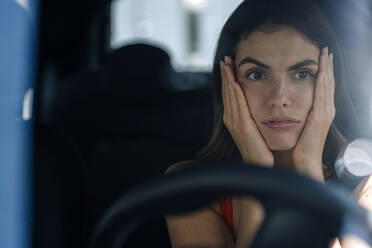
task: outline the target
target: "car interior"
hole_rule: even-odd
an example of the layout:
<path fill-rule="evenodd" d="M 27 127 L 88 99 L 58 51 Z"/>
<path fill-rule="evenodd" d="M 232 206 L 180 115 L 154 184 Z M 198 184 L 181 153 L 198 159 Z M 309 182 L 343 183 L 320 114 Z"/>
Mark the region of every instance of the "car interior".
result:
<path fill-rule="evenodd" d="M 59 3 L 44 1 L 41 6 L 40 53 L 38 96 L 36 104 L 35 153 L 35 247 L 85 247 L 95 225 L 105 210 L 121 195 L 130 189 L 152 177 L 160 177 L 171 164 L 179 161 L 192 159 L 208 140 L 212 118 L 212 103 L 209 89 L 209 76 L 207 72 L 200 72 L 191 77 L 186 73 L 178 73 L 171 67 L 169 55 L 163 49 L 153 45 L 140 43 L 131 44 L 108 52 L 107 39 L 110 4 L 106 1 L 86 2 Z M 143 245 L 156 242 L 169 248 L 167 233 L 164 220 L 159 218 L 150 222 L 146 229 L 141 231 L 150 234 Z M 185 82 L 190 86 L 179 89 L 171 83 L 175 81 Z M 59 231 L 49 227 L 59 226 Z M 136 243 L 144 239 L 138 238 Z"/>
<path fill-rule="evenodd" d="M 55 247 L 88 247 L 95 228 L 104 214 L 122 195 L 154 178 L 161 178 L 168 167 L 176 162 L 194 159 L 196 154 L 207 144 L 212 132 L 213 120 L 213 101 L 210 68 L 195 69 L 191 67 L 177 68 L 167 47 L 149 39 L 137 38 L 113 48 L 111 44 L 113 7 L 118 0 L 102 0 L 80 1 L 65 0 L 61 1 L 40 1 L 39 22 L 37 53 L 38 61 L 36 82 L 33 171 L 33 220 L 33 246 L 38 248 Z M 369 75 L 371 47 L 369 43 L 372 33 L 370 28 L 372 1 L 329 1 L 316 1 L 330 18 L 340 38 L 344 50 L 351 83 L 348 87 L 358 113 L 359 126 L 343 121 L 343 116 L 348 115 L 339 110 L 337 122 L 341 130 L 348 138 L 371 137 L 370 121 L 369 96 Z M 160 215 L 145 221 L 131 236 L 126 247 L 171 247 L 164 218 Z M 146 11 L 170 11 L 165 2 L 157 8 Z M 195 25 L 191 15 L 189 25 Z"/>

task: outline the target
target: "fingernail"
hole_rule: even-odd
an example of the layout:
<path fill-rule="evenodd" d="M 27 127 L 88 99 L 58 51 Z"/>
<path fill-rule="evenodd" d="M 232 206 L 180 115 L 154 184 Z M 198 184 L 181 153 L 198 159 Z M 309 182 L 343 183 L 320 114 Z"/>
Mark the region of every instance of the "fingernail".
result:
<path fill-rule="evenodd" d="M 328 54 L 329 50 L 327 46 L 325 49 L 325 54 L 329 55 Z"/>
<path fill-rule="evenodd" d="M 330 54 L 331 60 L 333 63 L 333 53 Z"/>
<path fill-rule="evenodd" d="M 234 89 L 235 88 L 236 88 L 235 84 L 236 83 L 232 82 L 231 83 Z"/>
<path fill-rule="evenodd" d="M 224 60 L 225 58 L 225 64 L 228 64 L 228 56 L 225 56 Z"/>

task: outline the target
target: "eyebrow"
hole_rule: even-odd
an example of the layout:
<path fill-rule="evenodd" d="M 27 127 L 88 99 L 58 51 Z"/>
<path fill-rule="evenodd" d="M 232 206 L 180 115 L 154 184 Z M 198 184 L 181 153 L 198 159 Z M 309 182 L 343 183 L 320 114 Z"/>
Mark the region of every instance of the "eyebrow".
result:
<path fill-rule="evenodd" d="M 306 59 L 289 67 L 288 70 L 292 71 L 308 65 L 317 65 L 318 67 L 318 63 L 315 61 L 311 59 Z M 239 67 L 244 64 L 250 63 L 255 64 L 260 67 L 262 67 L 266 69 L 270 69 L 270 66 L 267 65 L 257 60 L 250 57 L 247 57 L 240 61 L 239 66 Z"/>

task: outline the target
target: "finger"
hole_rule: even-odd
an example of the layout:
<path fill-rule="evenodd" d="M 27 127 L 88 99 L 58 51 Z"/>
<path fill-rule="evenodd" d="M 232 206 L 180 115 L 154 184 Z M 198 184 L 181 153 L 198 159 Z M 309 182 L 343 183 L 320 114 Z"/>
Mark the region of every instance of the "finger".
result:
<path fill-rule="evenodd" d="M 323 48 L 319 59 L 319 66 L 318 75 L 315 86 L 314 95 L 313 108 L 317 110 L 318 112 L 321 107 L 322 103 L 322 102 L 324 98 L 324 82 L 326 79 L 327 69 L 326 64 L 327 66 L 327 60 L 326 55 L 327 57 L 328 50 L 327 48 Z"/>
<path fill-rule="evenodd" d="M 326 71 L 323 78 L 325 80 L 319 80 L 319 85 L 316 86 L 320 89 L 319 92 L 324 92 L 319 94 L 324 96 L 317 99 L 317 105 L 316 103 L 318 113 L 322 116 L 328 120 L 333 120 L 334 118 L 335 113 L 334 100 L 334 78 L 332 66 L 332 54 L 326 54 L 325 56 L 326 58 L 321 61 L 326 61 L 326 63 L 324 63 L 325 67 L 325 71 Z"/>
<path fill-rule="evenodd" d="M 333 54 L 331 54 L 331 59 L 330 57 L 331 63 L 330 61 L 331 67 L 330 65 L 331 69 L 330 67 L 331 75 L 331 97 L 333 104 L 334 102 L 335 89 L 335 85 L 334 68 L 334 61 Z"/>
<path fill-rule="evenodd" d="M 230 121 L 230 122 L 237 121 L 238 121 L 239 115 L 238 103 L 237 103 L 235 91 L 233 81 L 234 83 L 234 77 L 231 64 L 230 65 L 227 57 L 225 57 L 225 61 L 223 66 L 224 80 L 225 94 L 226 110 L 224 114 L 225 114 L 226 119 Z"/>
<path fill-rule="evenodd" d="M 223 103 L 223 107 L 224 111 L 223 114 L 225 119 L 231 119 L 231 97 L 229 91 L 230 91 L 227 78 L 225 65 L 224 62 L 221 61 L 220 63 L 221 73 L 222 92 Z"/>
<path fill-rule="evenodd" d="M 325 91 L 324 108 L 326 112 L 332 114 L 334 106 L 334 77 L 332 65 L 332 61 L 333 55 L 331 54 L 330 53 L 327 57 L 328 62 L 327 65 L 327 75 L 325 83 Z"/>
<path fill-rule="evenodd" d="M 333 54 L 331 54 L 331 85 L 331 89 L 330 96 L 331 94 L 330 101 L 331 99 L 332 117 L 334 120 L 336 112 L 335 105 L 335 89 L 336 85 L 334 73 L 334 61 Z"/>
<path fill-rule="evenodd" d="M 235 78 L 234 67 L 234 63 L 231 57 L 226 57 L 226 63 L 229 65 L 230 69 L 229 73 L 230 75 L 229 79 L 233 80 L 232 83 L 234 85 L 234 89 L 235 97 L 236 101 L 237 111 L 239 115 L 244 121 L 248 121 L 248 123 L 251 123 L 252 119 L 250 113 L 248 103 L 243 90 L 242 89 L 240 85 L 236 80 Z"/>
<path fill-rule="evenodd" d="M 239 84 L 240 83 L 234 82 L 235 86 L 235 91 L 237 102 L 239 114 L 243 120 L 248 121 L 249 123 L 253 120 L 251 115 L 250 112 L 248 103 L 244 93 L 242 89 Z"/>
<path fill-rule="evenodd" d="M 225 56 L 225 64 L 227 64 L 233 66 L 234 64 L 234 63 L 231 57 L 229 56 Z"/>
<path fill-rule="evenodd" d="M 331 74 L 332 74 L 331 69 L 331 59 L 330 54 L 327 54 L 326 59 L 327 59 L 326 68 L 326 75 L 324 83 L 324 97 L 323 102 L 324 106 L 323 106 L 325 111 L 328 111 L 331 106 L 331 79 L 332 81 Z"/>
<path fill-rule="evenodd" d="M 236 81 L 235 76 L 234 69 L 234 65 L 232 59 L 228 56 L 226 56 L 225 59 L 226 72 L 227 80 L 231 83 Z"/>
<path fill-rule="evenodd" d="M 229 85 L 230 83 L 228 78 L 228 74 L 225 62 L 221 61 L 220 64 L 221 64 L 221 68 L 222 84 L 224 97 L 227 104 L 228 105 L 230 105 L 231 98 L 230 96 L 232 91 L 230 85 Z"/>
<path fill-rule="evenodd" d="M 225 58 L 225 64 L 227 68 L 227 76 L 229 81 L 233 86 L 234 100 L 232 101 L 232 105 L 233 103 L 235 107 L 234 109 L 239 116 L 241 116 L 242 112 L 242 111 L 241 107 L 245 104 L 241 105 L 241 102 L 246 99 L 245 98 L 243 93 L 243 95 L 244 99 L 240 98 L 242 97 L 241 94 L 243 92 L 239 84 L 240 83 L 237 83 L 235 76 L 234 67 L 234 63 L 231 57 L 227 56 Z M 240 94 L 237 92 L 241 92 Z"/>
<path fill-rule="evenodd" d="M 234 114 L 239 114 L 238 102 L 237 97 L 235 92 L 236 88 L 235 82 L 236 82 L 235 76 L 234 73 L 234 67 L 232 59 L 230 57 L 226 56 L 225 59 L 225 67 L 224 65 L 226 76 L 226 81 L 227 79 L 226 85 L 228 93 L 230 98 L 231 109 Z"/>
<path fill-rule="evenodd" d="M 328 59 L 328 73 L 327 90 L 328 90 L 327 94 L 329 99 L 332 100 L 332 97 L 333 93 L 332 93 L 334 82 L 334 78 L 332 66 L 332 54 L 329 54 Z"/>
<path fill-rule="evenodd" d="M 226 91 L 226 79 L 224 66 L 224 62 L 222 61 L 220 61 L 220 65 L 221 79 L 221 88 L 222 98 L 224 106 L 226 105 L 227 96 Z"/>

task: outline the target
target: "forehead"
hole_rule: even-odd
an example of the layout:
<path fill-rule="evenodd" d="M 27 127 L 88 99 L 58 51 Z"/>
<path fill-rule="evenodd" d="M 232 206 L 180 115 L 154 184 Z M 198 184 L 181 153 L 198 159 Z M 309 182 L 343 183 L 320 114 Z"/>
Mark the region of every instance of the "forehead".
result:
<path fill-rule="evenodd" d="M 239 42 L 236 51 L 236 63 L 238 63 L 247 56 L 252 57 L 264 63 L 274 67 L 283 66 L 289 66 L 297 63 L 305 59 L 312 59 L 318 62 L 318 57 L 320 51 L 318 47 L 294 29 L 289 27 L 282 27 L 277 30 L 270 32 L 257 31 L 253 32 L 245 39 Z"/>

